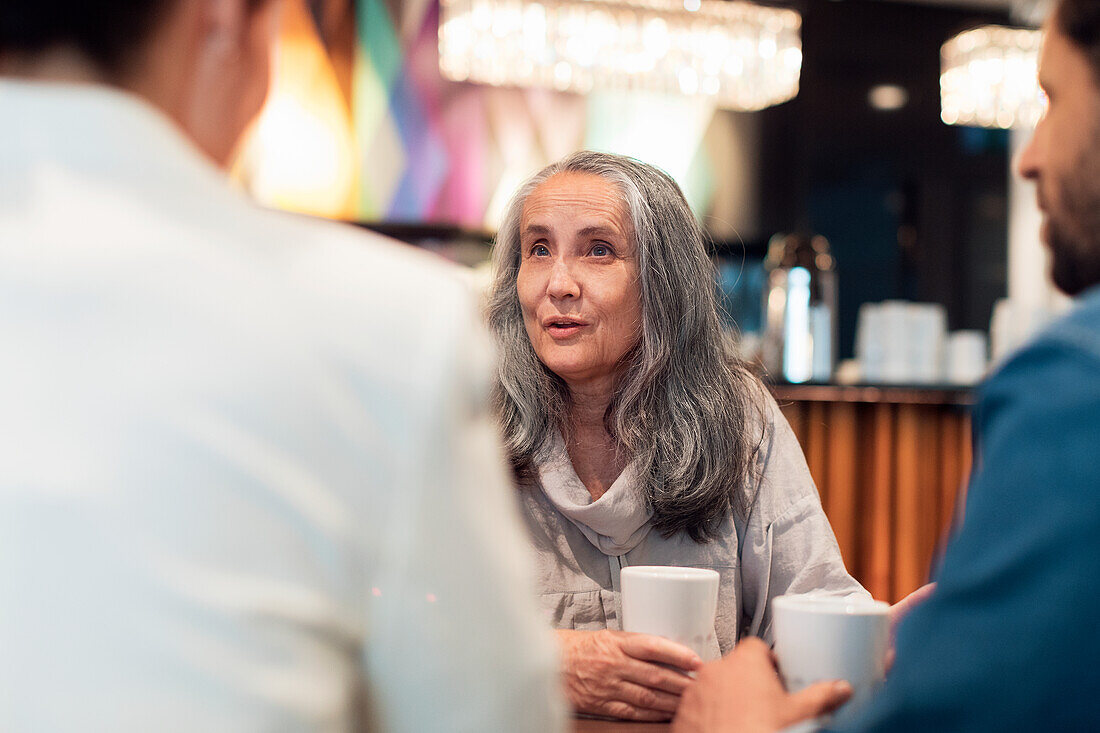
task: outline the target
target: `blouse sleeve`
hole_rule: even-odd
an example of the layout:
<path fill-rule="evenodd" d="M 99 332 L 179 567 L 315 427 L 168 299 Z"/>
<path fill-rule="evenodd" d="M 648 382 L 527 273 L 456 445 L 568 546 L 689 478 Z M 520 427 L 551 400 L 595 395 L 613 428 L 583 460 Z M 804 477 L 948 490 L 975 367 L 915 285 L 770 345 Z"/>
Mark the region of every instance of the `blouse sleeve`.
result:
<path fill-rule="evenodd" d="M 772 643 L 771 600 L 779 595 L 815 592 L 842 597 L 871 597 L 846 569 L 835 537 L 824 511 L 801 449 L 789 425 L 771 395 L 765 395 L 763 440 L 758 455 L 756 497 L 741 533 L 742 617 L 739 636 L 753 635 Z"/>

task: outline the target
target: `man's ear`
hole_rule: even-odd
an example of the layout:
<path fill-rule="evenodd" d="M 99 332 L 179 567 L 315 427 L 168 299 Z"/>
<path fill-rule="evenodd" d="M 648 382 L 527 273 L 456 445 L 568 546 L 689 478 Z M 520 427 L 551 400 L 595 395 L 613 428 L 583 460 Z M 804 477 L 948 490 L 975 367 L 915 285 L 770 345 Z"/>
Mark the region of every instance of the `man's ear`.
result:
<path fill-rule="evenodd" d="M 239 56 L 248 31 L 248 0 L 201 0 L 204 49 L 221 58 Z"/>

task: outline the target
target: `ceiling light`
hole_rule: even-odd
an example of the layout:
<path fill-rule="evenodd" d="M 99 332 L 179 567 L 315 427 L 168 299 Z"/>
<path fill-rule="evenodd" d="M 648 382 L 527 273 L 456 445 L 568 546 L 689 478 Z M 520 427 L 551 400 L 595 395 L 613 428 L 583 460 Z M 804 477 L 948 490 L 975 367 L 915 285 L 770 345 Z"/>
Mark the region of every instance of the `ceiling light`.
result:
<path fill-rule="evenodd" d="M 898 111 L 907 105 L 909 97 L 907 90 L 901 86 L 889 84 L 874 86 L 868 93 L 868 102 L 874 109 L 882 111 Z"/>
<path fill-rule="evenodd" d="M 492 84 L 544 88 L 581 93 L 596 89 L 624 89 L 710 97 L 719 108 L 757 110 L 789 100 L 797 94 L 802 61 L 799 14 L 790 10 L 763 7 L 737 0 L 442 0 L 439 42 L 441 72 L 448 79 Z"/>
<path fill-rule="evenodd" d="M 1037 68 L 1042 36 L 1040 31 L 1000 26 L 983 26 L 962 33 L 948 41 L 942 48 L 941 97 L 941 117 L 946 124 L 996 128 L 1035 127 L 1043 113 L 1045 101 L 1038 85 Z"/>

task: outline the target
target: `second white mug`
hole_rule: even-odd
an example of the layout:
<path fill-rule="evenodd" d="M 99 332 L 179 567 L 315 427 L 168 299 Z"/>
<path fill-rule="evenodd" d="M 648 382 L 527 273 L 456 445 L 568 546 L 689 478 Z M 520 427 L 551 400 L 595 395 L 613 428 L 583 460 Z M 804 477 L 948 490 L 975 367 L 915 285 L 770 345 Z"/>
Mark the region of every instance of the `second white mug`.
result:
<path fill-rule="evenodd" d="M 847 707 L 859 707 L 885 677 L 890 631 L 889 604 L 867 599 L 851 600 L 810 595 L 777 597 L 772 601 L 775 650 L 781 675 L 789 692 L 796 692 L 816 682 L 828 680 L 847 680 L 855 692 Z"/>

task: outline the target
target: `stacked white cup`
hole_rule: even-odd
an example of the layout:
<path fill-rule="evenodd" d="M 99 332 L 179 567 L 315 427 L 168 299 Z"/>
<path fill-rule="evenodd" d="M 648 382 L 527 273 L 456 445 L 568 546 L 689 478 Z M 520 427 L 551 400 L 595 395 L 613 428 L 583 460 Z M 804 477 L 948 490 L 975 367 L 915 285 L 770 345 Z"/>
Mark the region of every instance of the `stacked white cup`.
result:
<path fill-rule="evenodd" d="M 946 380 L 953 384 L 966 385 L 975 384 L 983 378 L 987 367 L 987 337 L 983 331 L 973 330 L 961 330 L 952 333 L 948 341 L 946 364 Z"/>
<path fill-rule="evenodd" d="M 880 304 L 868 303 L 861 306 L 857 323 L 856 352 L 863 380 L 872 383 L 899 384 L 931 384 L 942 381 L 945 337 L 947 321 L 946 312 L 942 305 L 912 303 L 904 301 L 886 301 Z"/>

